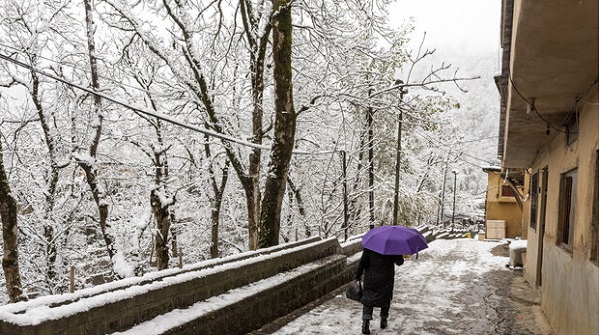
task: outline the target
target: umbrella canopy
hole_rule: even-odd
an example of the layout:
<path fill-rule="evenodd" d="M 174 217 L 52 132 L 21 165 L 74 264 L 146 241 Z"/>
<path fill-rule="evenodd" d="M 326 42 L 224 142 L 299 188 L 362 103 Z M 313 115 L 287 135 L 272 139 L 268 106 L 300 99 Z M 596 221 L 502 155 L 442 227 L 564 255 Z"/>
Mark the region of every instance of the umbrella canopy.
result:
<path fill-rule="evenodd" d="M 372 229 L 363 236 L 362 241 L 362 245 L 363 247 L 384 255 L 408 255 L 416 253 L 427 248 L 428 246 L 426 240 L 423 235 L 413 228 L 402 226 L 383 226 Z"/>

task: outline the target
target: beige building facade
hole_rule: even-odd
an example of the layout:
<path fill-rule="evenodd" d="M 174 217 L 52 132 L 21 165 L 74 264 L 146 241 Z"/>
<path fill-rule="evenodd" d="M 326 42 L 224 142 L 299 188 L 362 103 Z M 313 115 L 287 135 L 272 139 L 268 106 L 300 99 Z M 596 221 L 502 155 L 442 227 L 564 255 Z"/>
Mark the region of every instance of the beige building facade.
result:
<path fill-rule="evenodd" d="M 558 335 L 595 335 L 599 333 L 598 244 L 598 136 L 599 131 L 598 104 L 598 0 L 571 1 L 567 0 L 543 1 L 524 0 L 520 1 L 503 0 L 502 24 L 503 70 L 496 80 L 501 96 L 499 155 L 504 169 L 524 169 L 527 175 L 526 184 L 527 199 L 524 203 L 522 220 L 527 232 L 527 247 L 525 276 L 529 283 L 540 289 L 542 309 L 551 325 Z"/>
<path fill-rule="evenodd" d="M 483 169 L 488 175 L 488 181 L 486 195 L 485 213 L 486 225 L 486 239 L 514 238 L 517 237 L 524 238 L 523 233 L 527 231 L 523 230 L 522 210 L 517 197 L 520 197 L 524 189 L 520 186 L 516 186 L 516 192 L 507 180 L 507 176 L 502 174 L 501 168 L 489 167 Z"/>

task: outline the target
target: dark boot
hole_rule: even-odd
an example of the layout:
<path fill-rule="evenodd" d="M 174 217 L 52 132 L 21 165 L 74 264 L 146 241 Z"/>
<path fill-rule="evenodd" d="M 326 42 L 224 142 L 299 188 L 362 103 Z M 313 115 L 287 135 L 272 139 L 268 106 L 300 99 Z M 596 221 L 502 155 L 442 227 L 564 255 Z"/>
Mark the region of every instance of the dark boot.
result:
<path fill-rule="evenodd" d="M 362 334 L 371 334 L 369 326 L 369 320 L 363 320 L 362 329 Z"/>
<path fill-rule="evenodd" d="M 386 318 L 382 318 L 380 322 L 380 328 L 383 329 L 387 328 L 387 320 Z"/>

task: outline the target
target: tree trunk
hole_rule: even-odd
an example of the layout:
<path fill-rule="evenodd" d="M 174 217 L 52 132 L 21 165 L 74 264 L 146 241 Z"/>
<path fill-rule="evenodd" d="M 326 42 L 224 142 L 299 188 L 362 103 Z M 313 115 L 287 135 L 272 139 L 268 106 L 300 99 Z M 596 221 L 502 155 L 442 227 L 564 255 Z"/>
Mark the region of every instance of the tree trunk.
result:
<path fill-rule="evenodd" d="M 171 225 L 169 230 L 171 235 L 171 253 L 172 257 L 177 257 L 178 255 L 178 250 L 177 233 L 173 225 Z M 172 212 L 171 213 L 171 221 L 172 223 L 176 222 L 176 220 Z"/>
<path fill-rule="evenodd" d="M 168 244 L 168 239 L 171 222 L 171 218 L 168 205 L 165 205 L 158 194 L 158 190 L 155 189 L 151 191 L 150 200 L 151 206 L 156 222 L 156 236 L 155 240 L 156 264 L 158 270 L 162 270 L 168 268 L 170 258 Z"/>
<path fill-rule="evenodd" d="M 219 258 L 219 230 L 220 216 L 224 191 L 228 180 L 229 160 L 226 160 L 223 169 L 222 167 L 221 181 L 218 185 L 212 168 L 210 166 L 211 183 L 215 197 L 212 201 L 211 218 L 211 245 L 210 250 L 211 258 Z"/>
<path fill-rule="evenodd" d="M 241 0 L 240 5 L 242 20 L 246 37 L 251 49 L 250 56 L 250 67 L 251 85 L 253 106 L 252 123 L 253 136 L 251 142 L 258 144 L 262 144 L 263 132 L 263 107 L 264 85 L 264 66 L 271 25 L 267 25 L 261 35 L 259 31 L 259 24 L 253 13 L 252 2 L 248 0 Z M 249 246 L 250 250 L 255 250 L 258 246 L 259 213 L 261 212 L 260 174 L 261 162 L 261 154 L 262 150 L 254 148 L 249 156 L 249 164 L 248 183 L 246 190 L 248 214 Z M 262 15 L 271 15 L 271 13 L 266 13 Z"/>
<path fill-rule="evenodd" d="M 296 118 L 293 102 L 291 54 L 292 40 L 292 23 L 291 2 L 287 0 L 273 0 L 273 44 L 274 78 L 275 106 L 275 118 L 274 139 L 261 209 L 261 223 L 259 233 L 259 247 L 267 247 L 277 245 L 279 241 L 279 235 L 281 207 L 285 191 L 287 178 L 294 145 Z"/>
<path fill-rule="evenodd" d="M 44 135 L 45 142 L 47 146 L 50 166 L 50 170 L 47 179 L 47 189 L 45 193 L 46 201 L 44 211 L 43 233 L 45 246 L 47 268 L 46 273 L 49 293 L 55 294 L 54 286 L 57 282 L 57 273 L 56 269 L 57 249 L 55 238 L 54 227 L 50 222 L 51 218 L 51 214 L 54 208 L 57 187 L 59 176 L 59 169 L 55 153 L 56 151 L 54 140 L 51 134 L 49 126 L 44 113 L 44 109 L 40 99 L 39 86 L 39 79 L 35 71 L 30 71 L 32 78 L 32 86 L 31 97 L 36 109 Z M 34 58 L 30 61 L 34 64 Z"/>
<path fill-rule="evenodd" d="M 89 154 L 94 159 L 93 163 L 86 160 L 79 160 L 78 163 L 85 173 L 87 182 L 90 187 L 93 197 L 99 212 L 99 224 L 106 247 L 109 258 L 112 260 L 115 254 L 114 245 L 114 238 L 110 233 L 110 226 L 108 223 L 108 204 L 104 198 L 105 196 L 99 187 L 97 170 L 95 166 L 95 160 L 101 135 L 103 116 L 101 112 L 101 98 L 97 95 L 93 95 L 94 114 L 96 118 L 95 122 L 93 123 L 94 137 L 90 146 Z M 97 92 L 99 89 L 99 77 L 97 67 L 97 62 L 94 39 L 95 29 L 93 21 L 91 0 L 84 0 L 84 4 L 86 16 L 86 23 L 88 43 L 88 52 L 90 64 L 92 88 Z"/>
<path fill-rule="evenodd" d="M 366 126 L 361 135 L 361 139 L 359 147 L 361 149 L 359 152 L 359 156 L 357 160 L 358 164 L 356 170 L 356 175 L 353 182 L 350 200 L 348 205 L 349 217 L 349 222 L 355 222 L 359 220 L 361 213 L 361 206 L 357 205 L 359 198 L 356 194 L 360 187 L 361 176 L 362 168 L 362 164 L 364 156 L 364 150 L 366 139 L 367 133 Z"/>
<path fill-rule="evenodd" d="M 157 263 L 157 269 L 162 270 L 168 268 L 170 258 L 168 243 L 171 226 L 174 221 L 174 214 L 171 209 L 175 202 L 174 195 L 171 199 L 168 192 L 167 183 L 169 176 L 169 166 L 167 156 L 168 147 L 164 147 L 164 143 L 162 133 L 161 124 L 158 120 L 155 126 L 160 151 L 155 149 L 152 151 L 154 155 L 152 159 L 155 171 L 155 188 L 151 190 L 150 197 L 150 202 L 153 214 L 155 218 L 157 235 L 155 241 Z M 157 109 L 152 100 L 152 105 L 155 110 Z M 172 250 L 175 255 L 177 250 Z"/>
<path fill-rule="evenodd" d="M 306 218 L 306 211 L 304 205 L 303 199 L 301 195 L 300 189 L 296 187 L 292 180 L 291 180 L 288 175 L 288 184 L 290 188 L 290 191 L 297 203 L 298 209 L 298 211 L 302 218 Z M 310 226 L 305 224 L 305 237 L 311 237 L 312 235 L 311 228 Z M 290 199 L 290 204 L 292 201 L 292 199 Z M 302 220 L 305 221 L 306 223 L 306 220 Z"/>
<path fill-rule="evenodd" d="M 14 302 L 27 300 L 23 293 L 19 267 L 18 244 L 17 213 L 18 209 L 16 200 L 12 195 L 10 187 L 4 166 L 2 144 L 0 140 L 0 218 L 2 222 L 3 252 L 2 265 L 5 277 L 7 290 L 10 302 Z"/>

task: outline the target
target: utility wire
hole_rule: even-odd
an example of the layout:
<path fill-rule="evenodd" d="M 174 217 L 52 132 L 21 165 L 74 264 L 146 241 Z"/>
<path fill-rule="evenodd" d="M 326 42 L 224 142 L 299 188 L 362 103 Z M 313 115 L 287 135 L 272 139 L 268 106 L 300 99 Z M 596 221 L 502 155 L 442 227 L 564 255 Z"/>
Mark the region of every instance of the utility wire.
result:
<path fill-rule="evenodd" d="M 566 133 L 567 131 L 561 129 L 555 126 L 540 114 L 535 105 L 534 101 L 529 101 L 518 89 L 514 83 L 512 79 L 512 75 L 509 71 L 508 78 L 511 84 L 515 91 L 527 104 L 531 105 L 531 107 L 535 112 L 540 119 L 547 123 L 548 127 L 552 127 L 555 130 L 559 132 Z M 577 110 L 577 103 L 582 99 L 582 95 L 577 94 L 575 101 L 571 107 L 567 114 L 566 119 L 570 116 L 572 112 Z M 598 84 L 598 76 L 594 80 L 583 94 L 584 95 L 588 93 L 592 88 Z"/>
<path fill-rule="evenodd" d="M 161 113 L 151 111 L 141 107 L 137 107 L 104 94 L 71 82 L 54 75 L 45 72 L 27 64 L 0 53 L 0 58 L 16 65 L 38 73 L 57 81 L 97 96 L 132 110 L 179 126 L 197 132 L 228 142 L 234 143 L 252 148 L 271 151 L 271 147 L 250 142 L 227 135 L 218 133 L 214 131 L 187 124 L 174 118 L 168 116 Z M 336 152 L 335 150 L 321 151 L 316 152 L 293 150 L 293 154 L 308 155 L 315 155 L 330 154 Z"/>
<path fill-rule="evenodd" d="M 454 144 L 462 144 L 476 142 L 485 141 L 483 140 L 497 139 L 500 137 L 498 136 L 489 136 L 491 137 L 486 137 L 482 138 L 469 140 L 458 142 L 454 142 Z"/>
<path fill-rule="evenodd" d="M 421 131 L 417 130 L 416 133 L 431 144 L 435 145 L 438 149 L 443 147 L 453 151 L 459 151 L 450 145 L 438 142 L 432 139 Z M 461 152 L 461 155 L 464 155 L 471 158 L 479 161 L 484 162 L 490 165 L 494 165 L 494 163 L 493 163 L 488 160 L 480 158 L 463 152 Z M 460 158 L 458 159 L 468 164 L 481 168 L 482 167 L 471 162 L 465 160 Z M 453 144 L 455 144 L 462 143 L 466 143 L 464 142 L 457 142 Z"/>
<path fill-rule="evenodd" d="M 512 79 L 512 77 L 510 73 L 509 73 L 508 77 L 512 87 L 513 87 L 515 91 L 526 103 L 530 105 L 540 119 L 547 123 L 548 126 L 559 132 L 566 132 L 559 128 L 550 123 L 550 122 L 541 115 L 535 106 L 534 102 L 530 101 L 523 95 L 520 92 L 514 83 Z"/>
<path fill-rule="evenodd" d="M 141 107 L 137 107 L 82 86 L 68 81 L 52 74 L 47 73 L 32 66 L 0 53 L 0 58 L 8 61 L 16 65 L 36 72 L 52 79 L 100 97 L 134 111 L 174 124 L 178 126 L 226 141 L 257 149 L 267 150 L 271 150 L 271 147 L 257 144 L 206 129 L 191 125 L 157 112 L 151 111 Z M 293 153 L 303 155 L 316 155 L 331 154 L 340 150 L 335 149 L 323 151 L 306 151 L 294 150 Z M 445 147 L 455 151 L 457 150 L 445 144 L 436 143 L 424 134 L 419 134 L 438 148 Z M 458 144 L 498 138 L 498 136 L 485 137 L 487 138 L 476 139 L 454 143 Z M 141 88 L 119 82 L 119 84 L 143 92 L 149 92 Z M 463 154 L 477 160 L 492 164 L 492 163 L 486 160 L 472 156 L 463 152 Z M 46 57 L 35 55 L 37 57 L 59 64 L 59 62 Z M 0 43 L 0 46 L 18 51 L 16 48 Z M 71 65 L 60 64 L 83 72 L 86 72 Z M 108 77 L 102 76 L 102 78 L 116 83 L 118 81 Z M 466 163 L 478 167 L 480 167 L 471 162 L 460 159 Z"/>
<path fill-rule="evenodd" d="M 37 54 L 31 54 L 37 58 L 43 59 L 56 64 L 62 67 L 65 67 L 88 74 L 86 70 L 79 68 L 74 65 L 62 63 L 54 59 Z M 145 93 L 153 93 L 140 87 L 128 84 L 113 78 L 101 75 L 98 75 L 98 77 L 118 84 L 122 86 L 126 87 Z M 0 42 L 0 46 L 9 49 L 14 50 L 14 52 L 23 55 L 28 55 L 18 48 L 7 45 Z"/>

